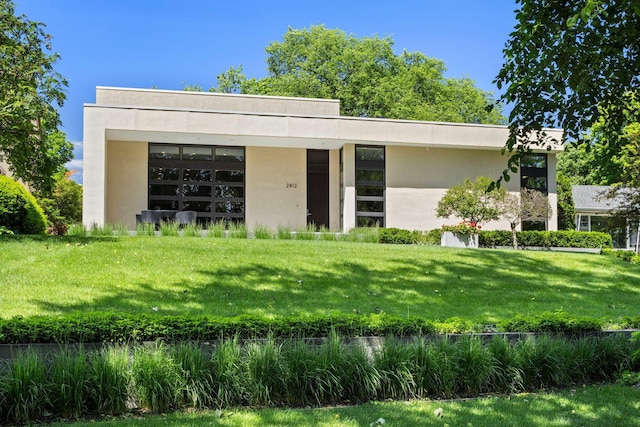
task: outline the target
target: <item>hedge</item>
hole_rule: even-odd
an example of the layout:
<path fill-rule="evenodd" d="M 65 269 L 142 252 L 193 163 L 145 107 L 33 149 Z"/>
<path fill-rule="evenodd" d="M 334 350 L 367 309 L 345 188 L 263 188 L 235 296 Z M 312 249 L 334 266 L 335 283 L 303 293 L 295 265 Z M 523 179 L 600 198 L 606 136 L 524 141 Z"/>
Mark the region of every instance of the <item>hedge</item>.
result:
<path fill-rule="evenodd" d="M 78 313 L 60 316 L 0 319 L 0 344 L 59 343 L 124 342 L 152 341 L 159 339 L 170 341 L 193 340 L 203 341 L 230 338 L 253 339 L 271 336 L 278 338 L 302 337 L 307 338 L 327 337 L 333 331 L 343 336 L 353 337 L 374 336 L 416 336 L 455 333 L 481 332 L 488 329 L 495 330 L 495 326 L 488 327 L 458 318 L 452 318 L 442 321 L 433 321 L 415 317 L 405 318 L 395 317 L 384 314 L 358 315 L 352 314 L 325 316 L 310 316 L 268 319 L 249 316 L 225 317 L 203 316 L 167 316 L 147 314 L 133 314 Z M 575 335 L 601 330 L 609 324 L 606 320 L 584 317 L 573 317 L 561 311 L 526 317 L 519 316 L 499 324 L 499 330 L 507 332 L 549 332 Z M 621 324 L 623 328 L 640 328 L 640 316 L 624 318 Z"/>
<path fill-rule="evenodd" d="M 214 346 L 185 343 L 146 345 L 115 345 L 89 352 L 82 349 L 65 348 L 46 356 L 27 351 L 18 358 L 6 361 L 5 369 L 0 370 L 0 415 L 4 423 L 23 424 L 41 420 L 49 422 L 62 417 L 65 421 L 88 416 L 99 417 L 121 415 L 132 411 L 162 413 L 199 408 L 217 409 L 219 414 L 238 407 L 304 407 L 351 404 L 376 400 L 395 400 L 473 397 L 490 393 L 515 393 L 614 381 L 622 372 L 638 369 L 638 360 L 633 355 L 639 348 L 639 343 L 622 336 L 589 337 L 573 340 L 547 336 L 529 338 L 515 342 L 499 337 L 487 342 L 477 337 L 468 337 L 458 340 L 443 339 L 410 341 L 388 337 L 377 347 L 350 345 L 338 335 L 333 334 L 328 341 L 313 346 L 300 339 L 279 343 L 271 339 L 246 345 L 235 340 L 226 340 Z M 422 417 L 423 424 L 429 424 L 428 418 Z"/>
<path fill-rule="evenodd" d="M 559 231 L 525 231 L 517 232 L 518 245 L 522 247 L 559 247 L 582 248 L 611 248 L 613 244 L 611 236 L 607 233 L 593 232 L 583 232 L 571 230 L 563 230 Z M 395 228 L 379 228 L 378 233 L 380 243 L 389 244 L 417 244 L 440 245 L 440 239 L 442 235 L 442 229 L 436 229 L 428 231 L 410 230 Z M 497 230 L 491 231 L 479 230 L 479 245 L 485 247 L 512 246 L 512 232 L 507 230 Z"/>
<path fill-rule="evenodd" d="M 6 176 L 0 175 L 0 226 L 15 233 L 26 234 L 40 234 L 44 233 L 46 225 L 46 218 L 41 208 L 34 197 L 21 184 Z"/>
<path fill-rule="evenodd" d="M 526 247 L 558 247 L 581 248 L 611 248 L 613 244 L 611 236 L 607 233 L 595 232 L 585 232 L 570 230 L 562 230 L 558 231 L 522 231 L 516 233 L 519 246 Z M 512 246 L 512 234 L 510 231 L 498 230 L 496 231 L 481 231 L 479 235 L 479 245 L 487 247 L 508 246 Z"/>

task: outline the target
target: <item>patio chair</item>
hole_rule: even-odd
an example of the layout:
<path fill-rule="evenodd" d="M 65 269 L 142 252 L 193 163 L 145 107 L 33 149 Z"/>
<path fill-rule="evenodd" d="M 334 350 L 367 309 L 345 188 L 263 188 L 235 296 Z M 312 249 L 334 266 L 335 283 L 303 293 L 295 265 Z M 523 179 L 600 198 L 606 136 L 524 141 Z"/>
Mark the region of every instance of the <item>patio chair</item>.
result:
<path fill-rule="evenodd" d="M 197 212 L 195 211 L 180 211 L 182 212 L 177 212 L 175 218 L 178 225 L 196 224 L 197 215 Z"/>

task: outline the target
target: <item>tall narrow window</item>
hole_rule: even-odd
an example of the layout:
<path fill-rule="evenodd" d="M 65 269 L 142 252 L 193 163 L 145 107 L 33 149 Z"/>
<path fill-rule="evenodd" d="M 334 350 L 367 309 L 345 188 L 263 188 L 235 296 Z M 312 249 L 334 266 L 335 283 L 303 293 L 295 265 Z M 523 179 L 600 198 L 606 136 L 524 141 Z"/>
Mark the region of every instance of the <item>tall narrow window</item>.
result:
<path fill-rule="evenodd" d="M 234 147 L 192 146 L 163 144 L 149 144 L 149 178 L 148 209 L 162 209 L 198 212 L 198 222 L 205 223 L 223 220 L 227 221 L 244 222 L 245 195 L 245 171 L 244 148 Z"/>
<path fill-rule="evenodd" d="M 385 148 L 374 146 L 356 146 L 355 151 L 355 166 L 356 178 L 355 182 L 356 192 L 356 224 L 358 227 L 385 226 Z"/>
<path fill-rule="evenodd" d="M 547 154 L 529 154 L 523 156 L 521 160 L 521 188 L 533 189 L 541 192 L 545 195 L 548 195 L 548 179 Z M 545 230 L 547 227 L 547 222 L 533 221 L 522 221 L 522 230 Z"/>

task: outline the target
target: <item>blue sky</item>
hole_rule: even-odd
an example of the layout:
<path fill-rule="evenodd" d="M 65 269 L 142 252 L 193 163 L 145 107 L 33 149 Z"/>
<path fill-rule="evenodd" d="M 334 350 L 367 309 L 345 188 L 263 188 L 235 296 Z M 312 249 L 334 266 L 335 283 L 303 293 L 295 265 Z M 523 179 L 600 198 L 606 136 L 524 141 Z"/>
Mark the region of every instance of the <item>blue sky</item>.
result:
<path fill-rule="evenodd" d="M 15 0 L 18 13 L 26 15 L 31 20 L 45 23 L 47 32 L 53 36 L 52 48 L 62 56 L 55 69 L 69 80 L 68 96 L 61 113 L 63 127 L 68 139 L 76 145 L 76 158 L 69 167 L 80 171 L 74 178 L 82 181 L 82 104 L 95 102 L 95 86 L 104 86 L 170 89 L 183 89 L 183 83 L 199 85 L 206 89 L 216 84 L 216 76 L 231 66 L 242 65 L 247 77 L 262 77 L 266 75 L 265 48 L 270 42 L 281 39 L 288 28 L 306 28 L 311 25 L 322 24 L 329 28 L 337 28 L 356 36 L 390 36 L 395 42 L 396 51 L 420 51 L 428 56 L 443 60 L 448 68 L 447 77 L 471 77 L 481 89 L 498 93 L 492 82 L 502 63 L 502 50 L 515 24 L 515 0 L 431 0 L 413 1 L 395 0 L 343 1 L 325 0 L 318 2 L 286 1 L 140 0 Z"/>

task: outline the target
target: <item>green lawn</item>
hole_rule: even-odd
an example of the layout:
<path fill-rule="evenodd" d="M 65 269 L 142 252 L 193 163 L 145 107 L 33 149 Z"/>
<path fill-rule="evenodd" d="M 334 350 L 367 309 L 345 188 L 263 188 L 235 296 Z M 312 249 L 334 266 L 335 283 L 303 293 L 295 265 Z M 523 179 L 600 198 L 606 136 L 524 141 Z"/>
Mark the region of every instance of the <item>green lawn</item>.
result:
<path fill-rule="evenodd" d="M 3 291 L 0 295 L 0 317 L 56 314 L 77 311 L 102 311 L 233 316 L 246 313 L 263 316 L 344 313 L 373 313 L 382 311 L 395 316 L 420 316 L 428 319 L 441 320 L 456 316 L 480 323 L 491 323 L 520 314 L 535 314 L 547 311 L 563 310 L 571 314 L 603 317 L 614 322 L 624 316 L 640 315 L 640 268 L 612 257 L 596 255 L 529 251 L 463 250 L 436 247 L 387 245 L 348 242 L 226 239 L 199 237 L 144 237 L 92 238 L 21 237 L 0 240 L 0 279 Z"/>
<path fill-rule="evenodd" d="M 523 394 L 507 397 L 489 397 L 456 401 L 434 401 L 418 400 L 403 402 L 373 402 L 356 406 L 332 408 L 304 409 L 223 410 L 221 418 L 215 411 L 202 411 L 143 417 L 132 416 L 99 422 L 60 423 L 54 425 L 79 427 L 100 425 L 106 427 L 141 426 L 200 426 L 204 425 L 221 426 L 343 426 L 348 427 L 369 426 L 380 418 L 385 420 L 385 426 L 458 426 L 489 427 L 504 426 L 525 427 L 543 426 L 547 427 L 576 426 L 592 427 L 613 426 L 640 426 L 640 390 L 629 387 L 609 385 L 600 386 L 596 385 L 553 393 Z M 443 409 L 442 418 L 436 418 L 433 412 L 439 408 Z"/>

